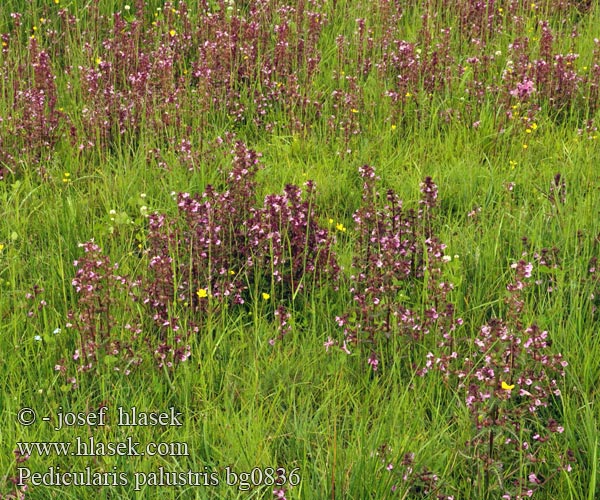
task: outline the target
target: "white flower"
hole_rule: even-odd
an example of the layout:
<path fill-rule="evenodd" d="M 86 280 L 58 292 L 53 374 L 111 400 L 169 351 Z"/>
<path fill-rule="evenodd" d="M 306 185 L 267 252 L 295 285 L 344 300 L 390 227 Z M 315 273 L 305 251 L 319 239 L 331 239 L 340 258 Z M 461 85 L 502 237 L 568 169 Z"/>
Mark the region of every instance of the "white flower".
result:
<path fill-rule="evenodd" d="M 41 341 L 42 339 L 43 338 L 39 335 L 35 335 L 34 338 L 35 341 Z"/>

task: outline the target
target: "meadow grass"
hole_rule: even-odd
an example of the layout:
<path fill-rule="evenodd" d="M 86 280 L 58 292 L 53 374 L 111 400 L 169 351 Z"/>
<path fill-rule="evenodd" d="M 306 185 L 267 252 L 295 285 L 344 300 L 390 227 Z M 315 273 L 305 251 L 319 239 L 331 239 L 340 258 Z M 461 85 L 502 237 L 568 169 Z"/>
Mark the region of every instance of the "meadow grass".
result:
<path fill-rule="evenodd" d="M 591 500 L 597 497 L 598 411 L 595 402 L 600 374 L 598 328 L 600 220 L 598 122 L 600 71 L 600 11 L 597 4 L 571 1 L 425 2 L 164 2 L 156 0 L 81 2 L 4 0 L 0 13 L 0 381 L 0 498 L 334 498 L 566 498 Z M 20 443 L 86 441 L 91 435 L 100 442 L 186 443 L 186 456 L 65 456 L 15 453 Z M 19 467 L 35 472 L 90 470 L 123 485 L 14 485 Z M 119 427 L 115 420 L 118 407 L 148 412 L 181 411 L 183 426 Z M 58 412 L 95 412 L 107 405 L 109 425 L 55 428 Z M 160 470 L 173 473 L 202 472 L 206 486 L 134 484 Z M 226 485 L 227 471 L 260 473 L 260 485 Z M 277 486 L 264 475 L 268 468 L 283 468 L 297 479 Z M 364 189 L 366 165 L 373 167 L 379 197 Z M 403 202 L 401 215 L 384 207 L 389 189 Z M 37 422 L 27 427 L 16 418 L 25 406 L 37 412 Z M 548 332 L 548 340 L 533 340 L 532 324 Z M 433 179 L 437 198 L 427 198 L 427 176 Z M 292 184 L 304 190 L 299 200 L 285 187 Z M 214 471 L 218 486 L 206 479 Z"/>

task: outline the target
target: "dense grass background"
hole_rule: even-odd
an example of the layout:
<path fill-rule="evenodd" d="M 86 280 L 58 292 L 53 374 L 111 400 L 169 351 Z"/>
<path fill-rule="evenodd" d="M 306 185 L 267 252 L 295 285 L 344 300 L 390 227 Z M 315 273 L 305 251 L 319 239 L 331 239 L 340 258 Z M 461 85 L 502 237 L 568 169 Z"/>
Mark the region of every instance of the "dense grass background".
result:
<path fill-rule="evenodd" d="M 133 3 L 4 0 L 0 9 L 0 168 L 0 376 L 3 386 L 0 401 L 0 494 L 15 491 L 11 481 L 18 465 L 42 472 L 57 464 L 64 470 L 127 471 L 185 470 L 248 471 L 256 467 L 297 468 L 302 482 L 285 490 L 287 498 L 449 498 L 500 498 L 512 480 L 533 473 L 532 465 L 510 463 L 488 484 L 477 451 L 467 445 L 476 429 L 461 392 L 435 371 L 419 378 L 392 339 L 377 371 L 367 364 L 368 351 L 355 348 L 352 355 L 322 346 L 328 338 L 344 340 L 334 318 L 353 308 L 348 286 L 356 237 L 351 215 L 361 206 L 360 165 L 375 166 L 382 190 L 393 188 L 407 206 L 417 207 L 420 182 L 429 175 L 440 188 L 436 232 L 451 258 L 444 275 L 455 283 L 451 298 L 462 323 L 456 338 L 471 339 L 490 318 L 507 313 L 503 302 L 512 264 L 526 251 L 557 248 L 561 266 L 552 272 L 554 291 L 531 294 L 521 320 L 549 331 L 552 353 L 561 352 L 569 364 L 551 412 L 565 430 L 546 443 L 540 456 L 551 466 L 571 449 L 576 459 L 571 472 L 558 471 L 536 488 L 535 498 L 597 498 L 599 356 L 597 272 L 590 272 L 600 246 L 598 114 L 600 74 L 600 11 L 597 2 L 360 2 L 356 1 L 312 2 L 263 2 Z M 128 376 L 114 370 L 110 360 L 78 375 L 76 389 L 54 367 L 63 359 L 67 365 L 79 343 L 78 332 L 66 327 L 69 312 L 81 307 L 71 283 L 83 251 L 77 244 L 93 239 L 126 275 L 144 276 L 148 271 L 145 249 L 148 212 L 179 216 L 172 192 L 200 193 L 211 183 L 222 189 L 231 163 L 230 144 L 215 141 L 229 133 L 262 155 L 255 196 L 258 207 L 267 193 L 280 193 L 286 184 L 316 181 L 319 222 L 337 235 L 335 250 L 343 269 L 338 291 L 326 282 L 292 307 L 291 332 L 274 345 L 276 296 L 264 300 L 258 288 L 244 309 L 221 310 L 203 321 L 201 330 L 190 338 L 192 357 L 172 370 L 160 369 L 149 358 Z M 24 428 L 15 421 L 20 407 L 33 407 L 39 416 L 96 410 L 101 404 L 152 411 L 175 407 L 185 415 L 183 428 L 71 428 L 56 432 L 43 421 Z M 92 434 L 103 441 L 187 441 L 190 457 L 33 457 L 17 465 L 16 442 L 67 441 Z M 145 487 L 28 487 L 26 498 L 275 498 L 273 485 L 243 491 L 223 484 L 206 488 Z M 439 477 L 438 490 L 426 494 L 414 477 L 425 468 Z M 115 307 L 119 325 L 151 316 L 148 310 Z M 405 454 L 414 453 L 414 474 L 403 482 Z M 565 201 L 552 191 L 557 172 L 566 183 Z M 536 91 L 522 98 L 510 93 L 529 80 Z M 542 59 L 555 69 L 549 75 L 536 67 Z M 411 47 L 402 52 L 397 43 L 403 39 Z"/>

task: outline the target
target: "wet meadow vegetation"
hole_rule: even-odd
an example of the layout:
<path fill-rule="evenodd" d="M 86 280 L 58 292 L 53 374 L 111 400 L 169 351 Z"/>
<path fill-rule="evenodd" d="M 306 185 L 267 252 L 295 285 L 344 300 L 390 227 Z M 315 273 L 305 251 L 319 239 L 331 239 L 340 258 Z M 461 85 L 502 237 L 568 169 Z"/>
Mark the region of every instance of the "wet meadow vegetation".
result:
<path fill-rule="evenodd" d="M 600 8 L 597 2 L 578 0 L 376 0 L 224 1 L 4 0 L 0 9 L 0 403 L 0 498 L 518 499 L 522 498 L 594 500 L 600 493 L 597 479 L 600 364 L 600 222 Z M 103 445 L 135 441 L 148 453 L 43 453 L 22 443 L 71 443 L 92 438 Z M 135 407 L 141 413 L 182 413 L 176 424 L 120 426 L 115 415 Z M 57 427 L 57 419 L 68 412 L 93 420 Z M 232 473 L 255 472 L 243 482 L 228 483 Z M 35 411 L 36 421 L 23 423 L 23 407 Z"/>

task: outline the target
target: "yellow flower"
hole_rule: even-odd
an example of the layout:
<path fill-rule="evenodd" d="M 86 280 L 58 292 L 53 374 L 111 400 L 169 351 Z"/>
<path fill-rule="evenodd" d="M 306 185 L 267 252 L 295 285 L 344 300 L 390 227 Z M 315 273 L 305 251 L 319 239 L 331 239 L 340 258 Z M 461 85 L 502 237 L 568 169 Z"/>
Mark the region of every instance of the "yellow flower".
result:
<path fill-rule="evenodd" d="M 339 231 L 346 232 L 346 229 L 342 223 L 338 223 L 337 225 L 336 223 L 336 229 Z"/>
<path fill-rule="evenodd" d="M 533 123 L 532 123 L 530 127 L 531 127 L 532 130 L 536 130 L 538 127 L 538 126 L 535 122 Z"/>
<path fill-rule="evenodd" d="M 523 149 L 527 149 L 528 148 L 528 144 L 524 144 L 522 145 Z"/>
<path fill-rule="evenodd" d="M 332 218 L 329 218 L 328 221 L 329 225 L 332 225 L 334 221 Z"/>
<path fill-rule="evenodd" d="M 509 164 L 511 168 L 511 169 L 515 169 L 516 165 L 517 167 L 517 162 L 512 160 L 509 160 Z"/>
<path fill-rule="evenodd" d="M 528 134 L 531 134 L 532 133 L 532 129 L 530 128 L 528 128 L 524 131 Z"/>
<path fill-rule="evenodd" d="M 508 384 L 504 381 L 502 381 L 501 384 L 501 388 L 504 390 L 509 391 L 513 389 L 514 389 L 515 385 L 514 384 L 510 385 Z"/>
<path fill-rule="evenodd" d="M 5 247 L 4 244 L 0 244 L 0 252 L 3 251 L 4 247 Z"/>
<path fill-rule="evenodd" d="M 351 111 L 351 112 L 357 114 L 355 113 L 359 113 L 359 112 L 356 108 L 352 108 Z"/>
<path fill-rule="evenodd" d="M 169 32 L 169 34 L 172 38 L 173 37 L 176 35 L 176 31 L 173 29 L 172 28 Z"/>
<path fill-rule="evenodd" d="M 263 292 L 262 295 L 263 300 L 268 300 L 270 298 L 270 294 Z"/>
<path fill-rule="evenodd" d="M 391 125 L 391 129 L 392 131 L 396 130 L 397 126 L 394 124 Z"/>
<path fill-rule="evenodd" d="M 235 271 L 231 270 L 229 272 L 230 275 L 234 275 L 235 273 Z"/>
<path fill-rule="evenodd" d="M 99 57 L 98 56 L 95 60 L 96 65 L 100 65 L 102 63 L 102 59 Z"/>
<path fill-rule="evenodd" d="M 412 95 L 410 92 L 407 92 L 405 95 L 405 97 L 409 98 L 413 96 Z"/>
<path fill-rule="evenodd" d="M 201 298 L 206 298 L 208 297 L 208 293 L 207 289 L 201 288 L 203 289 L 200 289 L 196 292 L 198 297 Z"/>

